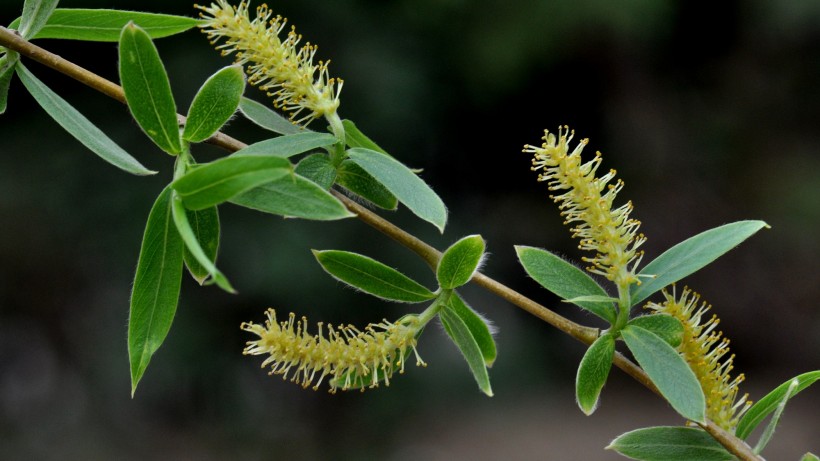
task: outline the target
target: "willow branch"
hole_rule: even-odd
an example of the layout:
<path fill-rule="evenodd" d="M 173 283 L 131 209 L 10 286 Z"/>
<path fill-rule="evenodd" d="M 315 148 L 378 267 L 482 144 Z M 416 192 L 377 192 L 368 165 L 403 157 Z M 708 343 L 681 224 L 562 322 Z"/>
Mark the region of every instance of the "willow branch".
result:
<path fill-rule="evenodd" d="M 122 103 L 126 103 L 124 92 L 120 86 L 25 40 L 13 31 L 0 26 L 0 46 L 6 47 L 68 76 Z M 587 345 L 591 344 L 599 335 L 599 329 L 583 326 L 571 321 L 499 282 L 481 273 L 477 273 L 472 281 L 483 288 L 560 330 Z M 435 270 L 441 256 L 441 252 L 337 191 L 331 192 L 353 213 L 362 221 L 414 252 Z M 707 420 L 701 427 L 729 451 L 743 461 L 764 461 L 762 457 L 756 455 L 744 441 Z M 613 361 L 614 365 L 656 394 L 660 395 L 658 390 L 649 377 L 640 367 L 617 351 Z M 219 132 L 205 141 L 233 152 L 247 146 L 243 142 Z M 181 124 L 185 122 L 185 116 L 178 115 Z"/>

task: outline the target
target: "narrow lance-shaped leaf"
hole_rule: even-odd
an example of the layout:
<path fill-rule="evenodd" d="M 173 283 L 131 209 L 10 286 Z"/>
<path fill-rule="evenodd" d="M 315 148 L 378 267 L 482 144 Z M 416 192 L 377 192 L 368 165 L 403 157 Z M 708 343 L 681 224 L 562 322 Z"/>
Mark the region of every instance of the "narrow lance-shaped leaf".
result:
<path fill-rule="evenodd" d="M 25 0 L 20 23 L 19 33 L 25 39 L 30 39 L 38 33 L 48 21 L 49 17 L 55 9 L 59 0 Z"/>
<path fill-rule="evenodd" d="M 207 258 L 215 263 L 218 253 L 220 234 L 220 224 L 217 207 L 212 207 L 201 210 L 186 210 L 186 214 L 189 225 Z M 190 250 L 186 247 L 184 253 L 184 262 L 190 274 L 200 285 L 204 284 L 210 275 L 207 269 L 200 264 Z"/>
<path fill-rule="evenodd" d="M 175 156 L 182 151 L 175 104 L 167 74 L 157 50 L 148 34 L 134 23 L 128 23 L 122 30 L 119 45 L 119 72 L 121 82 L 129 108 L 134 118 L 145 133 L 163 150 Z"/>
<path fill-rule="evenodd" d="M 206 140 L 221 128 L 231 117 L 236 111 L 245 86 L 245 78 L 242 66 L 235 65 L 226 67 L 217 72 L 207 79 L 196 95 L 190 107 L 182 136 L 187 141 L 196 143 Z"/>
<path fill-rule="evenodd" d="M 171 197 L 172 191 L 168 186 L 159 196 L 152 207 L 145 229 L 131 297 L 128 331 L 128 342 L 132 387 L 132 396 L 153 355 L 164 341 L 171 326 L 176 310 L 179 296 L 182 272 L 184 244 L 173 222 Z"/>
<path fill-rule="evenodd" d="M 794 393 L 799 384 L 798 379 L 793 379 L 775 410 L 770 421 L 753 450 L 755 454 L 760 454 L 762 451 L 768 444 L 773 436 L 787 403 Z"/>
<path fill-rule="evenodd" d="M 440 318 L 445 330 L 464 357 L 478 385 L 480 390 L 488 396 L 493 396 L 486 365 L 480 348 L 475 338 L 472 334 L 470 330 L 461 318 L 453 312 L 449 306 L 445 305 L 440 314 Z"/>
<path fill-rule="evenodd" d="M 601 391 L 606 382 L 611 367 L 615 349 L 615 340 L 611 334 L 604 334 L 594 341 L 586 352 L 579 366 L 576 377 L 576 397 L 578 405 L 586 415 L 591 415 L 597 407 Z"/>
<path fill-rule="evenodd" d="M 287 158 L 319 148 L 329 146 L 337 142 L 335 136 L 327 133 L 305 132 L 282 136 L 252 144 L 234 153 L 233 155 L 247 156 L 254 155 L 274 156 L 278 157 Z"/>
<path fill-rule="evenodd" d="M 351 148 L 347 153 L 350 159 L 381 183 L 409 209 L 420 218 L 431 223 L 443 232 L 447 219 L 447 211 L 445 205 L 436 193 L 420 178 L 407 167 L 393 158 L 373 150 L 361 148 Z"/>
<path fill-rule="evenodd" d="M 172 214 L 175 225 L 187 249 L 196 260 L 207 272 L 215 283 L 224 290 L 230 293 L 235 293 L 235 291 L 226 278 L 216 267 L 214 263 L 208 256 L 202 248 L 188 220 L 185 208 L 180 197 L 175 192 L 172 197 Z"/>
<path fill-rule="evenodd" d="M 243 115 L 251 121 L 263 128 L 276 133 L 284 135 L 298 133 L 311 130 L 295 125 L 291 121 L 260 103 L 248 98 L 242 97 L 239 108 Z"/>
<path fill-rule="evenodd" d="M 453 313 L 460 317 L 469 330 L 478 345 L 483 357 L 486 366 L 491 368 L 497 356 L 497 350 L 490 322 L 474 311 L 458 294 L 454 292 L 449 301 L 449 306 Z"/>
<path fill-rule="evenodd" d="M 342 219 L 354 216 L 343 204 L 326 190 L 313 182 L 294 173 L 249 190 L 231 198 L 230 202 L 244 207 L 282 216 L 324 221 Z"/>
<path fill-rule="evenodd" d="M 695 422 L 705 422 L 705 397 L 696 377 L 685 361 L 676 350 L 665 341 L 653 333 L 649 331 L 634 325 L 628 325 L 621 331 L 622 337 L 638 362 L 664 397 L 677 412 L 686 418 Z"/>
<path fill-rule="evenodd" d="M 682 341 L 684 330 L 683 324 L 677 319 L 669 315 L 663 314 L 654 314 L 650 315 L 645 315 L 633 318 L 627 323 L 650 331 L 668 343 L 672 347 L 678 347 Z"/>
<path fill-rule="evenodd" d="M 21 62 L 17 64 L 17 72 L 21 81 L 42 108 L 60 125 L 70 134 L 90 150 L 109 163 L 127 172 L 138 175 L 148 175 L 156 173 L 147 169 L 110 139 L 98 128 L 68 103 L 39 80 L 24 67 Z"/>
<path fill-rule="evenodd" d="M 546 289 L 563 299 L 572 300 L 580 297 L 597 296 L 608 298 L 607 292 L 586 273 L 556 255 L 542 249 L 525 246 L 515 246 L 519 261 L 529 276 Z M 617 314 L 612 303 L 606 302 L 580 300 L 571 302 L 611 323 L 615 322 Z"/>
<path fill-rule="evenodd" d="M 0 56 L 0 115 L 4 113 L 7 108 L 8 94 L 12 77 L 13 77 L 15 70 L 15 65 L 18 59 L 18 55 L 5 54 L 7 55 Z"/>
<path fill-rule="evenodd" d="M 483 257 L 485 248 L 485 243 L 483 239 L 480 235 L 471 235 L 461 239 L 448 248 L 443 254 L 440 260 L 437 268 L 436 275 L 442 289 L 451 289 L 456 288 L 465 284 L 470 280 L 477 269 Z"/>
<path fill-rule="evenodd" d="M 606 448 L 617 452 L 627 457 L 642 461 L 729 461 L 735 459 L 732 455 L 709 434 L 698 428 L 661 426 L 640 429 L 625 433 L 615 439 Z"/>
<path fill-rule="evenodd" d="M 115 42 L 119 41 L 122 28 L 129 22 L 133 22 L 138 25 L 153 38 L 160 38 L 165 37 L 183 32 L 196 26 L 197 20 L 190 17 L 162 14 L 104 9 L 69 9 L 59 8 L 54 10 L 41 30 L 28 39 L 62 39 L 104 42 Z M 17 28 L 22 18 L 17 18 L 8 28 Z"/>
<path fill-rule="evenodd" d="M 183 200 L 187 208 L 194 210 L 203 209 L 223 203 L 244 192 L 264 184 L 281 178 L 290 172 L 292 166 L 287 159 L 275 157 L 247 156 L 229 156 L 204 165 L 199 165 L 195 168 L 173 182 L 172 186 Z"/>
<path fill-rule="evenodd" d="M 744 241 L 763 228 L 768 226 L 764 221 L 739 221 L 706 231 L 688 239 L 672 247 L 644 267 L 640 272 L 641 284 L 633 287 L 630 303 L 634 306 L 661 289 L 699 270 Z"/>
<path fill-rule="evenodd" d="M 354 148 L 364 148 L 379 152 L 388 155 L 388 153 L 358 129 L 358 127 L 351 121 L 346 119 L 342 121 L 345 132 L 347 146 Z"/>
<path fill-rule="evenodd" d="M 817 371 L 807 372 L 785 382 L 764 397 L 757 401 L 744 415 L 741 419 L 736 429 L 736 436 L 742 439 L 746 439 L 763 420 L 776 409 L 779 403 L 787 393 L 793 380 L 797 380 L 798 384 L 791 394 L 791 398 L 820 379 L 820 370 Z"/>
<path fill-rule="evenodd" d="M 384 264 L 362 255 L 345 251 L 331 250 L 320 251 L 314 250 L 313 254 L 325 271 L 338 280 L 374 296 L 393 301 L 414 303 L 423 302 L 435 298 L 436 295 L 426 288 L 398 271 Z"/>
<path fill-rule="evenodd" d="M 342 162 L 337 171 L 338 175 L 336 182 L 341 186 L 353 193 L 379 207 L 388 210 L 395 210 L 398 205 L 398 199 L 388 190 L 372 176 L 350 159 L 347 159 Z"/>

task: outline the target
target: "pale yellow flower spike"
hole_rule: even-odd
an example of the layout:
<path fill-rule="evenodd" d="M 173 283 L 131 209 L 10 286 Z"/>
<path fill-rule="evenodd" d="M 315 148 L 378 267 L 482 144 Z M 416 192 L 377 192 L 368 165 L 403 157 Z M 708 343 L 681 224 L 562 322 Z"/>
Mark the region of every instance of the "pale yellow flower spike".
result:
<path fill-rule="evenodd" d="M 194 5 L 200 10 L 203 21 L 199 26 L 206 33 L 213 44 L 224 38 L 226 42 L 215 47 L 224 55 L 236 53 L 235 62 L 246 66 L 249 83 L 256 85 L 274 99 L 274 106 L 291 113 L 291 121 L 304 126 L 317 117 L 334 117 L 339 104 L 339 94 L 343 84 L 342 80 L 328 77 L 328 62 L 313 63 L 317 47 L 308 43 L 296 50 L 301 38 L 292 26 L 283 40 L 279 34 L 284 30 L 287 20 L 279 16 L 273 17 L 266 4 L 257 7 L 255 19 L 250 20 L 247 1 L 242 0 L 236 8 L 224 0 L 218 0 L 209 7 Z"/>
<path fill-rule="evenodd" d="M 729 340 L 723 337 L 721 332 L 714 332 L 720 320 L 715 316 L 704 322 L 702 317 L 712 307 L 704 302 L 698 306 L 701 297 L 686 287 L 678 299 L 675 295 L 673 285 L 673 294 L 663 291 L 665 301 L 659 304 L 651 302 L 645 307 L 656 312 L 669 315 L 680 320 L 684 328 L 683 339 L 678 349 L 699 380 L 706 399 L 707 417 L 724 429 L 733 433 L 741 417 L 751 405 L 747 394 L 738 399 L 739 386 L 745 379 L 744 375 L 739 373 L 733 380 L 730 375 L 733 368 L 734 355 L 726 356 L 729 351 Z"/>
<path fill-rule="evenodd" d="M 297 382 L 306 388 L 315 382 L 312 389 L 317 390 L 325 378 L 329 377 L 332 394 L 339 388 L 346 390 L 353 388 L 377 387 L 382 379 L 389 386 L 389 379 L 395 372 L 404 373 L 405 359 L 410 349 L 414 351 L 418 365 L 425 365 L 416 351 L 416 337 L 422 326 L 416 316 L 407 316 L 395 323 L 384 322 L 369 325 L 362 331 L 351 325 L 335 328 L 328 324 L 326 337 L 322 322 L 318 323 L 318 334 L 314 336 L 308 332 L 307 318 L 303 317 L 297 321 L 294 314 L 290 314 L 287 321 L 277 321 L 275 309 L 267 309 L 265 324 L 243 323 L 241 329 L 259 336 L 259 340 L 247 341 L 243 355 L 270 355 L 262 362 L 262 367 L 270 365 L 270 374 L 281 374 L 284 380 L 291 376 L 291 382 Z"/>
<path fill-rule="evenodd" d="M 633 207 L 630 201 L 616 209 L 611 209 L 616 196 L 623 186 L 623 181 L 617 180 L 614 184 L 610 184 L 616 173 L 614 169 L 600 177 L 594 176 L 601 163 L 601 155 L 598 151 L 592 160 L 582 164 L 581 154 L 589 139 L 582 139 L 570 153 L 569 144 L 575 133 L 565 126 L 559 128 L 557 136 L 545 129 L 544 142 L 540 147 L 525 145 L 523 152 L 533 154 L 533 171 L 541 170 L 538 181 L 547 181 L 550 191 L 567 191 L 550 197 L 558 204 L 562 214 L 566 219 L 565 224 L 576 223 L 572 229 L 573 237 L 580 237 L 579 249 L 597 252 L 595 257 L 582 259 L 593 265 L 587 269 L 593 273 L 602 275 L 623 289 L 638 281 L 635 271 L 643 253 L 637 250 L 646 238 L 637 232 L 640 222 L 629 217 Z"/>

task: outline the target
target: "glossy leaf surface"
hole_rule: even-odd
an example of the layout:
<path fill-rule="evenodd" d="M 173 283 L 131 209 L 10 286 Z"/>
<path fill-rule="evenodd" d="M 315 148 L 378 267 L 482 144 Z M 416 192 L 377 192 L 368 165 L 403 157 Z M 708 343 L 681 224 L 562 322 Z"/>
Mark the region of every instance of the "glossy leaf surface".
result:
<path fill-rule="evenodd" d="M 622 337 L 638 362 L 664 397 L 677 412 L 689 420 L 702 423 L 705 419 L 705 398 L 698 380 L 681 355 L 665 341 L 653 333 L 649 331 L 634 325 L 628 325 L 621 331 Z"/>
<path fill-rule="evenodd" d="M 394 269 L 382 263 L 362 255 L 345 251 L 331 250 L 320 251 L 314 250 L 314 255 L 325 271 L 335 278 L 351 286 L 374 296 L 388 300 L 400 302 L 417 303 L 433 299 L 436 295 L 420 284 Z"/>
<path fill-rule="evenodd" d="M 242 97 L 239 108 L 244 116 L 254 123 L 263 128 L 276 133 L 284 135 L 310 131 L 306 128 L 299 127 L 283 116 L 262 104 L 249 98 Z"/>
<path fill-rule="evenodd" d="M 488 396 L 493 396 L 488 373 L 481 349 L 472 333 L 461 317 L 456 314 L 449 306 L 445 305 L 444 309 L 440 313 L 440 319 L 448 335 L 457 347 L 464 357 L 478 385 L 480 390 Z"/>
<path fill-rule="evenodd" d="M 54 10 L 41 30 L 34 35 L 31 39 L 63 39 L 104 42 L 115 42 L 119 41 L 122 28 L 130 22 L 134 22 L 149 34 L 153 38 L 162 38 L 183 32 L 196 26 L 197 20 L 190 17 L 142 12 L 105 9 L 89 9 L 59 8 Z M 20 22 L 19 17 L 8 28 L 16 28 Z"/>
<path fill-rule="evenodd" d="M 216 262 L 218 252 L 220 235 L 220 225 L 217 207 L 211 207 L 200 210 L 186 210 L 186 216 L 190 227 L 195 237 L 206 257 L 210 261 Z M 186 246 L 184 253 L 184 262 L 190 274 L 200 285 L 204 284 L 210 275 L 208 271 L 197 259 Z"/>
<path fill-rule="evenodd" d="M 313 182 L 297 174 L 285 176 L 249 190 L 231 198 L 230 202 L 245 207 L 268 213 L 289 217 L 294 217 L 315 220 L 333 220 L 342 219 L 354 216 L 345 206 L 325 189 Z"/>
<path fill-rule="evenodd" d="M 607 292 L 586 273 L 554 254 L 542 249 L 525 246 L 515 246 L 519 261 L 529 276 L 549 291 L 564 299 L 570 300 L 581 297 L 592 296 L 608 297 Z M 615 323 L 616 313 L 613 304 L 609 302 L 578 301 L 573 303 L 586 310 L 611 323 Z"/>
<path fill-rule="evenodd" d="M 465 284 L 470 280 L 477 269 L 483 257 L 485 248 L 485 243 L 483 239 L 480 235 L 471 235 L 461 239 L 449 247 L 443 254 L 439 262 L 436 273 L 437 278 L 441 287 L 445 289 L 451 289 L 456 288 Z"/>
<path fill-rule="evenodd" d="M 161 149 L 173 155 L 179 154 L 182 150 L 177 118 L 176 107 L 165 68 L 149 35 L 134 23 L 129 23 L 122 30 L 119 45 L 119 73 L 121 82 L 130 111 L 140 127 Z"/>
<path fill-rule="evenodd" d="M 644 267 L 640 272 L 641 285 L 633 286 L 631 293 L 631 302 L 633 306 L 665 287 L 699 270 L 738 245 L 768 225 L 762 221 L 739 221 L 706 231 L 688 239 L 672 247 Z"/>
<path fill-rule="evenodd" d="M 186 210 L 180 197 L 175 193 L 172 196 L 172 215 L 176 228 L 184 243 L 186 248 L 195 259 L 209 275 L 216 285 L 230 293 L 235 293 L 235 291 L 226 278 L 216 267 L 213 261 L 202 248 L 196 235 L 188 222 Z"/>
<path fill-rule="evenodd" d="M 776 388 L 764 397 L 757 401 L 743 416 L 738 424 L 735 434 L 742 439 L 746 439 L 763 420 L 776 409 L 778 405 L 786 394 L 791 384 L 792 378 Z M 794 378 L 799 383 L 791 394 L 792 398 L 800 392 L 816 382 L 820 379 L 820 370 L 802 374 Z"/>
<path fill-rule="evenodd" d="M 59 0 L 25 0 L 21 18 L 19 25 L 19 34 L 25 39 L 30 39 L 36 35 L 45 25 L 53 12 L 56 8 Z"/>
<path fill-rule="evenodd" d="M 233 154 L 247 156 L 251 155 L 268 156 L 273 156 L 286 158 L 319 148 L 329 146 L 336 143 L 336 138 L 332 135 L 326 133 L 306 132 L 277 137 L 249 145 Z"/>
<path fill-rule="evenodd" d="M 407 167 L 393 158 L 373 150 L 361 148 L 353 148 L 348 151 L 348 157 L 382 184 L 402 203 L 420 218 L 436 226 L 442 233 L 447 220 L 447 211 L 445 205 L 436 193 L 420 178 Z"/>
<path fill-rule="evenodd" d="M 274 157 L 248 156 L 229 156 L 204 165 L 199 165 L 172 183 L 172 186 L 179 194 L 188 209 L 197 210 L 214 206 L 229 200 L 242 193 L 266 183 L 274 181 L 287 175 L 291 170 L 291 164 L 285 159 Z"/>
<path fill-rule="evenodd" d="M 486 366 L 491 367 L 495 361 L 497 354 L 496 344 L 491 329 L 489 321 L 484 318 L 473 310 L 456 292 L 451 297 L 449 303 L 450 310 L 461 319 L 468 329 L 475 340 L 482 354 Z"/>
<path fill-rule="evenodd" d="M 152 357 L 165 339 L 175 316 L 181 284 L 184 245 L 173 221 L 172 212 L 172 191 L 168 186 L 159 196 L 152 207 L 145 229 L 131 297 L 128 331 L 128 346 L 133 394 Z"/>
<path fill-rule="evenodd" d="M 717 441 L 704 431 L 698 428 L 661 426 L 640 429 L 625 433 L 615 439 L 607 448 L 615 451 L 625 456 L 636 460 L 647 461 L 728 461 L 736 459 L 724 449 Z"/>
<path fill-rule="evenodd" d="M 595 340 L 587 350 L 579 366 L 576 376 L 576 399 L 579 406 L 586 415 L 591 415 L 597 408 L 601 391 L 607 380 L 612 363 L 615 347 L 615 341 L 612 335 L 604 334 Z"/>
<path fill-rule="evenodd" d="M 339 185 L 379 207 L 388 210 L 395 210 L 398 205 L 398 199 L 384 186 L 363 169 L 354 162 L 350 160 L 344 160 L 337 170 L 338 174 L 337 181 Z"/>
<path fill-rule="evenodd" d="M 17 64 L 17 72 L 21 81 L 29 92 L 43 109 L 61 126 L 77 140 L 105 161 L 127 172 L 137 175 L 148 175 L 156 173 L 147 169 L 129 154 L 120 147 L 84 116 L 32 74 L 21 63 Z"/>
<path fill-rule="evenodd" d="M 245 81 L 244 72 L 241 66 L 234 65 L 221 69 L 207 79 L 195 96 L 188 113 L 182 137 L 189 142 L 202 142 L 214 134 L 230 119 L 237 109 L 241 97 L 245 87 Z"/>

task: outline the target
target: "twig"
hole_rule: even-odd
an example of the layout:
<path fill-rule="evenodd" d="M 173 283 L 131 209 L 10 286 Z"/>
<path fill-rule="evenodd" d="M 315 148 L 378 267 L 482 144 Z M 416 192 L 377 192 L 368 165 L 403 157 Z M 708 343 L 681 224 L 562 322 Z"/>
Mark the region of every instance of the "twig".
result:
<path fill-rule="evenodd" d="M 122 103 L 126 102 L 122 87 L 25 40 L 13 31 L 0 26 L 0 45 L 4 46 L 77 80 L 98 91 Z M 478 272 L 473 278 L 473 282 L 578 340 L 586 344 L 591 344 L 598 336 L 598 329 L 582 326 L 565 318 L 497 281 Z M 333 191 L 334 195 L 353 213 L 361 220 L 414 252 L 433 268 L 437 266 L 441 253 L 433 247 L 398 227 L 337 191 Z M 751 448 L 742 440 L 724 430 L 710 420 L 700 426 L 731 453 L 744 461 L 766 461 L 761 457 L 753 453 Z M 620 353 L 616 352 L 613 363 L 620 369 L 653 392 L 660 395 L 657 388 L 643 370 Z M 219 132 L 206 141 L 234 153 L 247 145 L 223 133 Z M 184 123 L 185 117 L 179 114 L 180 123 Z"/>

